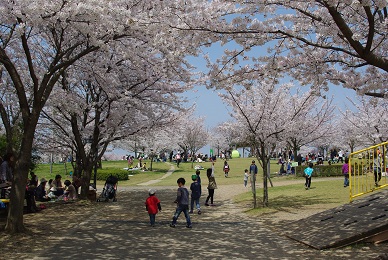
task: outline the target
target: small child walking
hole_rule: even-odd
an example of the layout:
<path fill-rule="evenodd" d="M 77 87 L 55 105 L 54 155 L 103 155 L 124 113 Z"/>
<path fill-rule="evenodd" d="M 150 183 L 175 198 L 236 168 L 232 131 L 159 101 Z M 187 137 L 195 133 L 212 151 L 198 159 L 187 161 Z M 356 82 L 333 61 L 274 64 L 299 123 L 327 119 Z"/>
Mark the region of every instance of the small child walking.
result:
<path fill-rule="evenodd" d="M 197 181 L 199 184 L 200 186 L 201 184 L 200 171 L 201 170 L 196 170 L 197 180 Z"/>
<path fill-rule="evenodd" d="M 346 157 L 345 160 L 345 162 L 342 167 L 342 172 L 344 176 L 344 187 L 350 186 L 349 185 L 349 158 Z"/>
<path fill-rule="evenodd" d="M 226 179 L 228 176 L 228 174 L 230 170 L 230 167 L 228 163 L 226 162 L 228 161 L 224 161 L 224 165 L 223 169 Z"/>
<path fill-rule="evenodd" d="M 192 175 L 192 178 L 193 182 L 192 182 L 190 187 L 191 193 L 191 197 L 190 212 L 188 213 L 193 213 L 194 203 L 196 204 L 197 212 L 199 214 L 201 214 L 200 205 L 199 198 L 200 200 L 201 194 L 201 186 L 198 182 L 198 177 L 195 173 L 195 175 Z"/>
<path fill-rule="evenodd" d="M 187 224 L 186 227 L 188 228 L 192 228 L 191 222 L 189 214 L 189 192 L 185 186 L 185 179 L 180 177 L 177 181 L 178 187 L 177 193 L 177 197 L 174 203 L 177 203 L 177 207 L 171 223 L 170 226 L 171 227 L 175 228 L 177 220 L 182 211 L 183 211 L 186 219 Z"/>
<path fill-rule="evenodd" d="M 305 188 L 306 190 L 310 189 L 311 183 L 312 174 L 314 170 L 313 169 L 313 164 L 311 161 L 306 169 L 305 167 L 305 170 L 304 170 L 306 182 L 305 183 Z"/>
<path fill-rule="evenodd" d="M 248 169 L 245 169 L 244 172 L 244 187 L 247 187 L 248 180 L 250 175 L 249 176 Z"/>
<path fill-rule="evenodd" d="M 153 228 L 155 225 L 156 214 L 158 213 L 158 210 L 161 211 L 161 207 L 160 200 L 156 197 L 154 189 L 150 189 L 149 192 L 149 196 L 146 200 L 145 205 L 146 205 L 146 209 L 148 212 L 150 219 L 150 224 Z"/>

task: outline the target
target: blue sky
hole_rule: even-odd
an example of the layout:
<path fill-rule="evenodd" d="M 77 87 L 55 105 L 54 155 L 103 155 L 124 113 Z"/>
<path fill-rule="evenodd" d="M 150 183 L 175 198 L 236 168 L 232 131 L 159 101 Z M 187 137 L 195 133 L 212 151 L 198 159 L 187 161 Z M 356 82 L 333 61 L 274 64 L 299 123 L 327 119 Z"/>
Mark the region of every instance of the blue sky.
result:
<path fill-rule="evenodd" d="M 199 117 L 205 117 L 205 123 L 209 130 L 221 123 L 231 119 L 230 114 L 232 112 L 231 108 L 222 102 L 221 98 L 216 94 L 221 90 L 208 89 L 204 86 L 198 86 L 184 94 L 184 95 L 189 101 L 188 107 L 196 103 L 195 115 Z M 336 106 L 342 110 L 345 110 L 346 105 L 350 106 L 350 103 L 346 97 L 356 97 L 355 91 L 349 89 L 345 89 L 341 86 L 330 85 L 330 88 L 327 97 L 333 96 L 333 101 Z M 192 56 L 189 60 L 197 67 L 197 71 L 207 71 L 204 60 L 201 58 L 193 58 Z M 207 49 L 213 59 L 214 60 L 222 55 L 222 49 L 219 45 L 215 45 Z M 210 147 L 208 145 L 199 150 L 205 154 L 209 154 Z M 118 148 L 115 153 L 122 155 L 128 154 L 127 152 Z"/>
<path fill-rule="evenodd" d="M 209 129 L 214 127 L 223 122 L 230 120 L 231 108 L 222 102 L 217 93 L 221 90 L 208 89 L 204 86 L 198 86 L 183 95 L 188 98 L 190 105 L 194 103 L 196 104 L 195 116 L 204 116 L 206 125 Z M 333 97 L 333 102 L 339 109 L 344 110 L 351 105 L 346 96 L 351 98 L 356 96 L 355 91 L 343 88 L 342 86 L 331 85 L 326 95 L 328 98 Z M 222 47 L 218 44 L 216 44 L 211 47 L 204 50 L 210 57 L 212 61 L 222 56 L 224 47 Z M 189 60 L 193 65 L 197 67 L 197 71 L 207 71 L 204 61 L 200 58 L 194 57 L 190 57 Z M 207 146 L 200 150 L 202 153 L 209 153 L 210 146 Z M 228 48 L 232 48 L 237 47 L 229 44 Z"/>
<path fill-rule="evenodd" d="M 232 111 L 227 105 L 222 102 L 221 98 L 216 94 L 221 90 L 208 89 L 204 86 L 198 86 L 184 94 L 184 95 L 189 101 L 188 107 L 196 103 L 195 115 L 199 117 L 205 117 L 205 123 L 209 130 L 221 123 L 231 119 L 230 114 Z M 345 89 L 341 86 L 330 85 L 330 88 L 327 97 L 333 96 L 334 105 L 335 105 L 342 110 L 345 110 L 346 106 L 350 104 L 346 97 L 353 97 L 356 95 L 354 91 L 349 89 Z M 224 47 L 222 47 L 218 44 L 214 44 L 214 45 L 204 50 L 210 57 L 212 61 L 222 56 Z M 189 60 L 197 69 L 197 71 L 207 71 L 206 64 L 202 58 L 198 57 L 190 57 Z M 199 151 L 209 155 L 210 146 L 206 146 Z M 115 153 L 126 154 L 126 152 L 117 150 Z M 236 47 L 231 44 L 227 47 L 231 48 Z"/>
<path fill-rule="evenodd" d="M 223 103 L 217 93 L 219 90 L 209 90 L 204 87 L 196 87 L 195 92 L 193 91 L 188 92 L 186 95 L 188 97 L 189 101 L 198 104 L 194 115 L 201 116 L 205 116 L 205 120 L 206 124 L 209 128 L 213 127 L 220 123 L 224 122 L 230 119 L 229 115 L 232 110 Z M 327 94 L 328 97 L 333 96 L 333 101 L 335 105 L 339 108 L 343 110 L 345 109 L 345 105 L 350 105 L 350 104 L 346 97 L 355 97 L 355 92 L 349 89 L 345 89 L 340 86 L 330 86 L 330 90 Z"/>
<path fill-rule="evenodd" d="M 223 103 L 217 93 L 217 90 L 209 90 L 204 87 L 196 87 L 195 92 L 191 91 L 186 94 L 190 102 L 196 102 L 196 107 L 195 116 L 204 116 L 206 125 L 210 128 L 212 128 L 221 123 L 227 121 L 231 119 L 229 115 L 232 110 Z M 333 96 L 333 102 L 336 106 L 342 110 L 346 110 L 346 105 L 351 105 L 346 97 L 355 97 L 355 92 L 349 89 L 345 89 L 341 86 L 337 86 L 331 85 L 329 91 L 326 96 L 330 97 Z M 205 153 L 209 153 L 210 147 L 206 146 L 199 151 Z"/>

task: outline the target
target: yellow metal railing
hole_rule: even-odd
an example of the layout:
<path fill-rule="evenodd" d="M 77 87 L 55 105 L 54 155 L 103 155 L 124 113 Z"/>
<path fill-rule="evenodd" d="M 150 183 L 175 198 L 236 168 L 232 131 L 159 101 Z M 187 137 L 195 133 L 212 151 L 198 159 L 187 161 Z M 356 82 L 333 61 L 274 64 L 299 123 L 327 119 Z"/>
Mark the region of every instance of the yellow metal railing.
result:
<path fill-rule="evenodd" d="M 365 149 L 354 152 L 349 155 L 349 175 L 350 197 L 350 201 L 357 197 L 374 191 L 388 186 L 388 178 L 387 174 L 388 166 L 388 141 Z"/>

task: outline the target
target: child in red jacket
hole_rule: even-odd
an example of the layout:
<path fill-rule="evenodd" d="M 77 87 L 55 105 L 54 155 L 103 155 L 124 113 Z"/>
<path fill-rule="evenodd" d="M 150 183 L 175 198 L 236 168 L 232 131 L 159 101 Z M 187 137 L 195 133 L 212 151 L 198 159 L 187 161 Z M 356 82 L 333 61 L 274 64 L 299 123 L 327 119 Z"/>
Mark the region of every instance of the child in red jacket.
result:
<path fill-rule="evenodd" d="M 150 217 L 150 224 L 153 228 L 155 225 L 155 219 L 157 212 L 158 214 L 158 210 L 161 211 L 161 209 L 160 200 L 156 197 L 154 189 L 150 189 L 149 192 L 149 196 L 146 200 L 145 204 L 146 206 L 146 210 L 147 210 Z"/>

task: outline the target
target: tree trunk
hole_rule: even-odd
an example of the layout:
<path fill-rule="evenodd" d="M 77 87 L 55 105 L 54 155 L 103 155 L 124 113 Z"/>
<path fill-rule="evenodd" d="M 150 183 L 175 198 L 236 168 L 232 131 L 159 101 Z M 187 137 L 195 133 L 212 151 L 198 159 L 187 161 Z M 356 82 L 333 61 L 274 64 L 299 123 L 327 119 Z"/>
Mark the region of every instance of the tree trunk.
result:
<path fill-rule="evenodd" d="M 251 173 L 251 185 L 253 197 L 254 207 L 255 208 L 257 207 L 257 203 L 256 188 L 256 176 L 255 174 L 251 172 L 250 175 Z"/>
<path fill-rule="evenodd" d="M 81 191 L 80 195 L 80 199 L 87 199 L 88 196 L 90 183 L 92 171 L 93 169 L 92 167 L 88 167 L 84 169 L 82 179 Z"/>
<path fill-rule="evenodd" d="M 5 228 L 6 232 L 11 233 L 9 234 L 21 233 L 26 230 L 23 221 L 24 202 L 27 179 L 28 173 L 28 169 L 27 164 L 21 165 L 21 162 L 18 162 L 15 168 L 14 175 L 14 179 L 12 183 L 12 188 L 10 196 L 10 200 L 8 212 L 7 222 Z"/>
<path fill-rule="evenodd" d="M 292 148 L 294 157 L 294 161 L 297 161 L 298 150 L 299 148 L 295 139 L 293 139 L 292 142 Z"/>
<path fill-rule="evenodd" d="M 33 135 L 35 128 L 31 127 L 24 133 L 20 151 L 19 156 L 15 156 L 17 160 L 13 174 L 14 175 L 11 190 L 9 207 L 7 221 L 5 228 L 6 232 L 13 234 L 16 233 L 21 233 L 26 230 L 23 221 L 23 215 L 25 195 L 27 180 L 29 171 L 29 167 L 31 158 Z"/>
<path fill-rule="evenodd" d="M 263 207 L 267 207 L 268 205 L 268 187 L 267 168 L 267 164 L 266 159 L 264 159 L 263 164 L 263 196 Z"/>
<path fill-rule="evenodd" d="M 153 161 L 154 157 L 151 157 L 150 164 L 150 171 L 154 170 L 153 169 L 152 166 L 153 168 Z"/>
<path fill-rule="evenodd" d="M 268 161 L 267 156 L 266 149 L 264 144 L 261 144 L 260 154 L 261 164 L 263 171 L 263 207 L 267 207 L 268 205 L 268 175 L 267 171 L 268 165 L 267 166 Z"/>
<path fill-rule="evenodd" d="M 266 174 L 271 186 L 272 188 L 273 186 L 273 185 L 270 175 L 270 155 L 267 160 L 267 169 Z"/>

